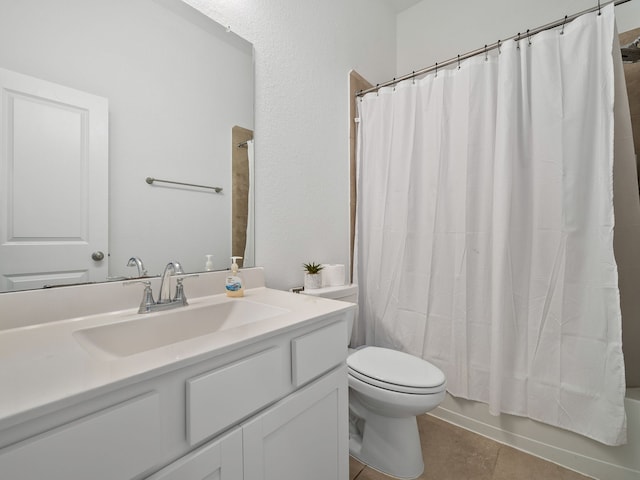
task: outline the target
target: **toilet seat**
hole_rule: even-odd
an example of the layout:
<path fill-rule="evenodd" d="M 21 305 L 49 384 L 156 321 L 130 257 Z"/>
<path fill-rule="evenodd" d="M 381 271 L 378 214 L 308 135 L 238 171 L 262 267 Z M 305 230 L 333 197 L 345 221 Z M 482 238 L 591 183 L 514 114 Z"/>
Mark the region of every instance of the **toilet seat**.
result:
<path fill-rule="evenodd" d="M 348 373 L 361 381 L 373 386 L 401 393 L 418 394 L 432 394 L 442 392 L 445 388 L 446 379 L 443 373 L 439 368 L 420 358 L 401 352 L 385 348 L 369 346 L 356 351 L 347 358 Z"/>

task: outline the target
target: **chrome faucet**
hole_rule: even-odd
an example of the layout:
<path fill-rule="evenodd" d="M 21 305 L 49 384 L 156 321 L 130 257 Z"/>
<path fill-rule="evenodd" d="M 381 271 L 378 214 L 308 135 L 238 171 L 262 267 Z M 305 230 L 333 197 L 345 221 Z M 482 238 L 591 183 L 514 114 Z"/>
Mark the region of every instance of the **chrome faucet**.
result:
<path fill-rule="evenodd" d="M 160 291 L 157 302 L 154 300 L 150 280 L 134 280 L 126 282 L 122 285 L 129 285 L 137 283 L 143 283 L 145 287 L 142 300 L 139 307 L 138 313 L 149 313 L 188 305 L 183 285 L 183 278 L 194 277 L 198 277 L 198 274 L 193 274 L 185 275 L 179 262 L 169 262 L 165 268 L 161 280 Z M 171 297 L 170 279 L 172 275 L 179 275 L 176 281 L 176 289 L 174 298 Z"/>
<path fill-rule="evenodd" d="M 131 257 L 128 261 L 127 266 L 130 267 L 137 267 L 138 275 L 138 277 L 142 277 L 147 276 L 147 270 L 146 270 L 142 261 L 139 257 Z"/>
<path fill-rule="evenodd" d="M 172 303 L 171 294 L 170 277 L 173 275 L 180 275 L 184 273 L 181 266 L 179 262 L 169 262 L 166 266 L 162 275 L 160 287 L 160 291 L 158 297 L 157 304 Z M 180 281 L 179 287 L 182 286 Z"/>

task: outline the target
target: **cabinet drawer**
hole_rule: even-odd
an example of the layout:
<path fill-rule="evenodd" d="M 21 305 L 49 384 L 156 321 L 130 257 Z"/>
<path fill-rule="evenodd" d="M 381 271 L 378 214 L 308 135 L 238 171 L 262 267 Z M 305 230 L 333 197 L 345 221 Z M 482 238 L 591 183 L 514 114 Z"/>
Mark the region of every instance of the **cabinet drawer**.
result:
<path fill-rule="evenodd" d="M 338 322 L 296 338 L 292 340 L 292 380 L 295 387 L 306 383 L 345 361 L 347 354 L 347 322 Z"/>
<path fill-rule="evenodd" d="M 160 430 L 159 397 L 157 393 L 149 393 L 75 421 L 0 451 L 0 477 L 4 480 L 28 480 L 32 479 L 65 480 L 107 480 L 132 478 L 157 464 L 160 459 Z"/>
<path fill-rule="evenodd" d="M 254 412 L 280 398 L 285 392 L 282 381 L 288 376 L 289 367 L 284 363 L 282 349 L 277 346 L 239 361 L 191 379 L 187 380 L 187 437 L 189 444 L 193 445 L 213 435 L 234 424 Z"/>

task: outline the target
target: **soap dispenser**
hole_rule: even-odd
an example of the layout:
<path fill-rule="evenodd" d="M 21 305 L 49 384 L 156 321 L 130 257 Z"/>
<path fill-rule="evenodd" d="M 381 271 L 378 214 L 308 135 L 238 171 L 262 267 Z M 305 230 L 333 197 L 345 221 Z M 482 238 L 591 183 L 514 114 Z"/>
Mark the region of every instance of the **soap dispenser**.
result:
<path fill-rule="evenodd" d="M 206 255 L 205 271 L 211 271 L 214 269 L 212 259 L 213 255 L 209 254 Z"/>
<path fill-rule="evenodd" d="M 225 285 L 227 297 L 240 297 L 244 296 L 244 291 L 242 279 L 238 273 L 239 268 L 236 262 L 237 259 L 241 259 L 244 257 L 235 256 L 230 257 L 232 261 L 231 268 L 231 274 L 226 277 L 226 283 Z"/>

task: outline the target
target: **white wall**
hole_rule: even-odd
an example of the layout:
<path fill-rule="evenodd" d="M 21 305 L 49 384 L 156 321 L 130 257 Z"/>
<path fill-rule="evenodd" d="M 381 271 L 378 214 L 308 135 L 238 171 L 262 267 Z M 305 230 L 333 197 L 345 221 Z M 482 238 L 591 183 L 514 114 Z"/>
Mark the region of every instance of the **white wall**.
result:
<path fill-rule="evenodd" d="M 448 0 L 444 1 L 425 0 L 397 15 L 397 77 L 457 56 L 484 46 L 557 20 L 598 5 L 595 0 L 491 0 L 480 2 L 473 2 L 466 0 Z M 633 1 L 616 7 L 618 30 L 622 32 L 640 26 L 640 2 Z"/>
<path fill-rule="evenodd" d="M 348 71 L 354 69 L 374 83 L 392 77 L 395 69 L 395 13 L 387 0 L 327 0 L 323 1 L 293 0 L 185 0 L 254 44 L 255 53 L 256 93 L 255 117 L 256 181 L 256 264 L 266 268 L 267 286 L 286 289 L 303 283 L 302 263 L 310 261 L 348 264 L 349 254 Z"/>

